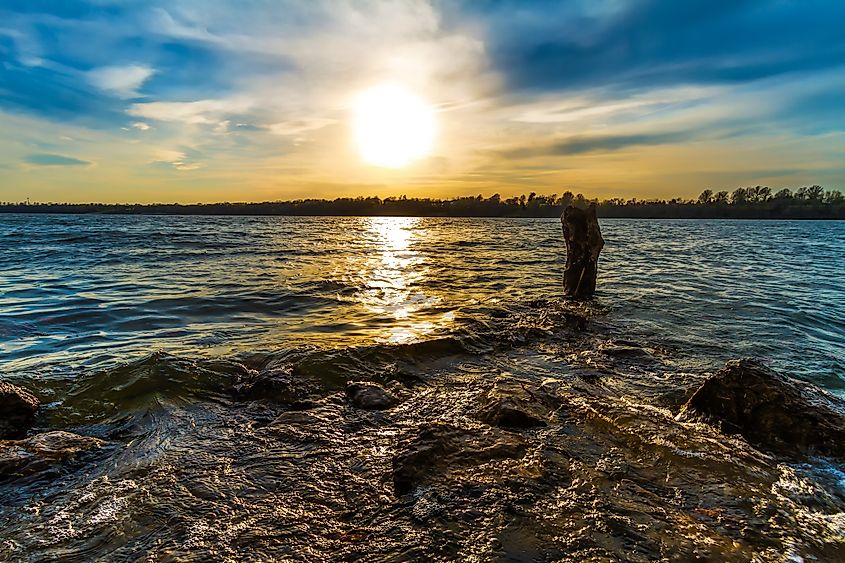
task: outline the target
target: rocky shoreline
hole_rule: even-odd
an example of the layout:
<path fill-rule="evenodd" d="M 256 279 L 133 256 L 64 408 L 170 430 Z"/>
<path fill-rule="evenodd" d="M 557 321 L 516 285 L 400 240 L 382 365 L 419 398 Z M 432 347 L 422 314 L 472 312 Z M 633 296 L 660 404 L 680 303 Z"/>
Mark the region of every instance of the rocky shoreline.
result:
<path fill-rule="evenodd" d="M 179 448 L 156 446 L 171 464 L 195 464 L 201 447 L 217 449 L 241 480 L 229 484 L 213 464 L 200 470 L 185 469 L 171 486 L 189 491 L 198 512 L 249 506 L 250 525 L 232 537 L 217 539 L 184 552 L 193 528 L 176 525 L 167 551 L 175 560 L 203 552 L 211 558 L 324 557 L 333 552 L 339 559 L 614 560 L 779 560 L 790 555 L 833 561 L 845 551 L 845 486 L 816 468 L 827 463 L 839 467 L 845 455 L 845 402 L 818 388 L 778 375 L 752 359 L 732 361 L 716 373 L 678 380 L 665 393 L 647 398 L 642 385 L 661 385 L 655 351 L 635 342 L 606 337 L 578 305 L 537 302 L 525 313 L 495 316 L 460 339 L 444 339 L 404 346 L 357 351 L 350 358 L 373 367 L 369 372 L 351 369 L 352 360 L 308 358 L 298 361 L 248 359 L 201 383 L 209 394 L 172 404 L 158 401 L 128 423 L 125 415 L 90 414 L 58 429 L 44 426 L 49 417 L 36 418 L 32 392 L 4 383 L 0 397 L 3 439 L 0 443 L 0 491 L 20 486 L 38 492 L 33 480 L 73 481 L 77 473 L 106 475 L 116 459 L 137 457 L 138 446 L 159 430 L 166 413 L 211 418 L 191 431 L 179 427 Z M 290 517 L 308 526 L 309 545 L 279 531 L 291 525 Z M 191 367 L 185 384 L 167 380 L 184 392 L 208 367 Z M 0 549 L 4 559 L 26 558 L 26 545 Z M 10 521 L 16 502 L 5 501 L 5 525 Z M 123 384 L 101 389 L 139 395 Z M 502 365 L 525 366 L 524 373 L 502 372 Z M 176 502 L 170 489 L 159 501 L 165 506 Z M 150 498 L 146 518 L 162 509 Z M 160 476 L 145 475 L 152 490 Z M 101 396 L 99 401 L 117 403 L 118 398 Z"/>

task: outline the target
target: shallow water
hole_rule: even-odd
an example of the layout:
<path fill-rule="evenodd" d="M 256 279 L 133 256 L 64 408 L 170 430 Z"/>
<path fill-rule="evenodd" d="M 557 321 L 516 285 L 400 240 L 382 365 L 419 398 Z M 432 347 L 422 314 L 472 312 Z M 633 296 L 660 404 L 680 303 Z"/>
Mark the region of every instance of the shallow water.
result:
<path fill-rule="evenodd" d="M 44 403 L 36 431 L 64 429 L 105 439 L 107 445 L 68 464 L 0 483 L 0 560 L 409 560 L 733 560 L 779 561 L 795 556 L 835 562 L 845 550 L 845 472 L 834 459 L 780 459 L 702 423 L 676 421 L 677 407 L 710 370 L 732 357 L 758 355 L 780 371 L 842 394 L 845 387 L 845 223 L 835 222 L 673 221 L 605 220 L 598 303 L 576 310 L 556 302 L 564 258 L 558 221 L 494 219 L 58 216 L 0 216 L 0 376 L 32 389 Z M 419 434 L 445 426 L 453 433 L 523 440 L 524 456 L 473 462 L 435 474 L 404 496 L 394 491 L 391 463 Z M 477 407 L 494 379 L 550 390 L 564 402 L 548 427 L 511 432 L 488 428 L 477 420 Z M 368 380 L 390 385 L 403 401 L 388 412 L 361 411 L 344 402 L 342 390 L 348 380 Z M 243 396 L 239 389 L 258 373 L 286 373 L 303 404 Z M 587 330 L 572 328 L 570 313 L 589 315 Z M 633 343 L 642 351 L 631 355 L 612 352 Z"/>

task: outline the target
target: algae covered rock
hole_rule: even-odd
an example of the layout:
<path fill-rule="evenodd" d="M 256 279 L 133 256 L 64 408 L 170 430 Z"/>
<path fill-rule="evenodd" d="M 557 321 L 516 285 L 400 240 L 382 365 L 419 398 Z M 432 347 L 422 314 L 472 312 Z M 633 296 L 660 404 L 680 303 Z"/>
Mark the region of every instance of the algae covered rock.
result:
<path fill-rule="evenodd" d="M 0 439 L 22 438 L 34 423 L 39 404 L 39 400 L 28 391 L 15 385 L 0 381 Z"/>
<path fill-rule="evenodd" d="M 703 383 L 682 408 L 680 416 L 684 418 L 699 416 L 710 422 L 717 422 L 725 433 L 739 433 L 750 443 L 758 447 L 784 453 L 823 454 L 841 457 L 845 456 L 845 402 L 809 383 L 799 381 L 777 374 L 754 360 L 742 359 L 727 362 L 726 366 Z"/>

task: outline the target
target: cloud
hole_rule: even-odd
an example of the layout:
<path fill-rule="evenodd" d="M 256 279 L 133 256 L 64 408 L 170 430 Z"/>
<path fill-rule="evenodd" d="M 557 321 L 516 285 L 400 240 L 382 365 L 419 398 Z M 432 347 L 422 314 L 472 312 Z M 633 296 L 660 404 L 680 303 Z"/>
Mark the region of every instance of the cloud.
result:
<path fill-rule="evenodd" d="M 153 160 L 150 161 L 150 165 L 171 167 L 180 171 L 190 171 L 202 168 L 204 165 L 193 157 L 188 155 L 187 151 L 166 149 L 160 149 L 155 151 Z"/>
<path fill-rule="evenodd" d="M 228 129 L 232 131 L 245 132 L 254 132 L 263 131 L 265 128 L 249 123 L 236 123 L 234 124 L 227 124 Z"/>
<path fill-rule="evenodd" d="M 218 124 L 223 121 L 228 114 L 244 112 L 248 110 L 252 104 L 247 100 L 224 100 L 207 99 L 188 102 L 153 102 L 132 104 L 126 112 L 130 115 L 159 121 L 178 122 L 193 124 Z"/>
<path fill-rule="evenodd" d="M 133 98 L 139 96 L 138 90 L 146 80 L 152 76 L 155 72 L 150 66 L 136 65 L 110 66 L 97 68 L 88 72 L 88 79 L 96 87 L 104 91 L 122 98 Z"/>
<path fill-rule="evenodd" d="M 651 145 L 660 145 L 672 143 L 677 143 L 689 140 L 693 135 L 688 132 L 666 132 L 660 133 L 617 134 L 613 135 L 589 135 L 573 136 L 553 143 L 505 150 L 498 153 L 503 157 L 511 159 L 520 159 L 541 156 L 554 156 L 575 155 L 596 152 L 611 152 L 634 146 Z"/>
<path fill-rule="evenodd" d="M 511 89 L 529 91 L 561 91 L 600 86 L 623 91 L 633 91 L 671 84 L 736 84 L 789 73 L 839 67 L 845 54 L 845 39 L 838 24 L 845 16 L 845 4 L 836 0 L 819 0 L 811 5 L 792 1 L 740 0 L 733 2 L 713 2 L 709 0 L 687 0 L 683 2 L 666 2 L 654 0 L 548 3 L 526 11 L 523 3 L 513 0 L 470 6 L 471 15 L 486 20 L 488 48 Z"/>
<path fill-rule="evenodd" d="M 320 129 L 338 122 L 334 119 L 320 118 L 304 118 L 271 124 L 269 127 L 270 132 L 277 135 L 297 135 L 306 132 Z"/>
<path fill-rule="evenodd" d="M 492 84 L 483 43 L 476 28 L 451 25 L 443 21 L 436 5 L 424 0 L 371 1 L 353 2 L 322 0 L 307 3 L 292 0 L 236 6 L 227 3 L 192 0 L 153 0 L 141 2 L 105 4 L 82 1 L 31 8 L 0 9 L 0 18 L 21 37 L 12 41 L 13 58 L 32 52 L 50 63 L 36 79 L 22 68 L 11 77 L 0 75 L 0 90 L 10 85 L 16 96 L 0 100 L 1 104 L 52 117 L 77 114 L 119 128 L 126 123 L 114 124 L 113 108 L 146 119 L 214 126 L 225 120 L 266 128 L 310 116 L 337 120 L 351 92 L 386 79 L 406 83 L 437 104 L 474 99 Z M 114 60 L 153 61 L 122 65 L 115 65 Z M 141 93 L 150 104 L 131 103 Z"/>
<path fill-rule="evenodd" d="M 27 156 L 23 159 L 26 164 L 37 166 L 90 166 L 92 163 L 88 161 L 66 156 L 55 154 L 33 154 Z"/>
<path fill-rule="evenodd" d="M 572 96 L 568 95 L 555 94 L 533 97 L 527 102 L 511 108 L 516 115 L 511 118 L 513 121 L 538 124 L 557 124 L 577 122 L 587 123 L 599 120 L 603 123 L 623 117 L 641 119 L 643 115 L 652 115 L 685 108 L 710 101 L 725 91 L 723 87 L 710 86 L 688 87 L 687 86 L 655 89 L 635 95 L 621 97 L 611 96 L 607 97 L 607 93 L 600 90 L 588 90 Z"/>
<path fill-rule="evenodd" d="M 5 163 L 25 176 L 18 156 L 32 152 L 76 154 L 80 144 L 60 142 L 56 132 L 65 128 L 86 141 L 84 154 L 98 163 L 98 176 L 131 176 L 151 164 L 171 173 L 204 167 L 201 183 L 287 189 L 306 181 L 325 186 L 410 185 L 411 172 L 383 178 L 361 165 L 345 125 L 355 92 L 382 82 L 399 82 L 435 105 L 440 127 L 435 159 L 449 164 L 430 168 L 427 181 L 437 195 L 466 185 L 461 178 L 472 177 L 472 186 L 496 189 L 529 176 L 539 184 L 633 185 L 649 190 L 669 173 L 652 163 L 680 151 L 703 171 L 725 170 L 725 156 L 716 146 L 742 147 L 757 168 L 794 165 L 796 151 L 820 169 L 841 161 L 845 116 L 845 36 L 841 32 L 845 3 L 834 0 L 812 2 L 743 0 L 733 2 L 633 0 L 486 0 L 450 2 L 439 0 L 280 0 L 237 3 L 210 0 L 69 0 L 65 2 L 0 3 L 0 119 L 33 118 L 42 125 L 37 133 L 15 124 L 0 132 Z M 529 170 L 510 170 L 525 163 L 543 168 L 548 180 Z M 630 162 L 622 179 L 614 162 Z M 161 146 L 174 150 L 153 157 Z M 181 174 L 187 183 L 200 175 Z"/>

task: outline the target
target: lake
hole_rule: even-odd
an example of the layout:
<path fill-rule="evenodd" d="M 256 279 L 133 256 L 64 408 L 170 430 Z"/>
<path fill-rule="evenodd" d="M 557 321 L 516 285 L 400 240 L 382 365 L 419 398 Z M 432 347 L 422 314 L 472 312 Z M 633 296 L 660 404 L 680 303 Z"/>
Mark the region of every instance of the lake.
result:
<path fill-rule="evenodd" d="M 457 316 L 483 315 L 486 307 L 559 296 L 565 255 L 559 221 L 542 219 L 232 217 L 0 215 L 0 345 L 4 371 L 40 370 L 71 378 L 78 368 L 130 360 L 153 350 L 208 357 L 291 348 L 306 343 L 320 347 L 415 341 L 451 330 Z M 759 356 L 788 373 L 841 393 L 845 386 L 845 221 L 628 220 L 602 220 L 606 248 L 601 256 L 598 301 L 609 309 L 609 321 L 627 331 L 673 347 L 694 364 L 709 368 L 730 357 Z"/>

